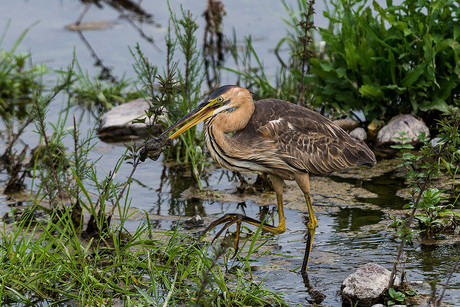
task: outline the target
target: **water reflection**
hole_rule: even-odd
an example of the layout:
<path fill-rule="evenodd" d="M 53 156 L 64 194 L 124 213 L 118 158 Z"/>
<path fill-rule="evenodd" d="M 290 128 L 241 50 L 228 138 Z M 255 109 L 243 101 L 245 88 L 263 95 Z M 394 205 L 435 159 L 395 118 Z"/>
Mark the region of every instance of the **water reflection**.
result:
<path fill-rule="evenodd" d="M 160 183 L 158 187 L 155 191 L 158 196 L 157 200 L 152 205 L 148 211 L 153 214 L 160 215 L 185 216 L 189 217 L 194 215 L 207 216 L 202 200 L 192 197 L 184 200 L 181 196 L 182 192 L 190 187 L 192 183 L 191 170 L 185 166 L 180 164 L 178 165 L 171 165 L 169 166 L 163 165 L 160 178 Z M 202 179 L 206 185 L 208 176 L 204 175 Z M 167 208 L 163 208 L 166 204 Z"/>
<path fill-rule="evenodd" d="M 343 208 L 336 212 L 331 214 L 332 217 L 334 217 L 334 222 L 333 229 L 337 232 L 341 232 L 354 231 L 359 229 L 363 226 L 376 224 L 382 220 L 385 214 L 381 211 L 375 210 L 366 210 L 358 208 Z"/>
<path fill-rule="evenodd" d="M 433 276 L 444 277 L 449 273 L 455 260 L 452 256 L 458 254 L 460 250 L 460 243 L 459 242 L 452 244 L 434 245 L 414 244 L 416 247 L 407 251 L 407 256 L 408 260 L 417 265 L 419 269 L 425 272 L 432 272 Z"/>
<path fill-rule="evenodd" d="M 370 203 L 383 208 L 401 209 L 404 204 L 406 204 L 406 200 L 396 194 L 398 191 L 406 187 L 404 183 L 404 179 L 396 176 L 394 170 L 377 177 L 372 178 L 370 181 L 364 181 L 352 178 L 345 178 L 333 175 L 329 177 L 336 182 L 353 184 L 357 187 L 361 187 L 369 191 L 378 195 L 378 197 L 367 198 L 363 197 L 356 197 L 356 200 L 360 202 Z"/>
<path fill-rule="evenodd" d="M 128 0 L 80 0 L 85 6 L 85 7 L 75 23 L 77 25 L 79 25 L 90 8 L 95 6 L 100 9 L 104 8 L 103 3 L 115 9 L 120 12 L 124 16 L 130 18 L 130 14 L 142 21 L 151 19 L 152 15 L 144 10 L 140 5 L 132 1 Z"/>
<path fill-rule="evenodd" d="M 99 57 L 95 50 L 87 39 L 83 33 L 83 31 L 90 30 L 104 30 L 117 24 L 114 22 L 105 21 L 89 22 L 82 24 L 82 20 L 91 7 L 96 7 L 102 9 L 108 6 L 120 12 L 119 18 L 123 18 L 126 22 L 138 32 L 139 36 L 158 50 L 153 37 L 146 34 L 143 29 L 143 23 L 154 24 L 153 15 L 144 10 L 139 4 L 129 0 L 80 0 L 85 6 L 82 12 L 74 24 L 66 26 L 67 30 L 75 31 L 80 39 L 88 50 L 91 56 L 94 60 L 94 66 L 100 68 L 100 72 L 98 78 L 101 80 L 106 80 L 112 82 L 117 82 L 117 78 L 112 73 L 112 68 L 104 65 L 101 57 Z"/>

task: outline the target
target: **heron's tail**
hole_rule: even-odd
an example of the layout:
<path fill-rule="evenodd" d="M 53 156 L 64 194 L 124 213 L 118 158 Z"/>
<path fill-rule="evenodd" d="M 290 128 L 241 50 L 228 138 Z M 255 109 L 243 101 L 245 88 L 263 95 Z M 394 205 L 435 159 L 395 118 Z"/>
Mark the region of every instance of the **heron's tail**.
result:
<path fill-rule="evenodd" d="M 375 155 L 371 149 L 363 142 L 361 140 L 360 144 L 358 165 L 366 165 L 371 167 L 375 165 L 377 162 Z"/>

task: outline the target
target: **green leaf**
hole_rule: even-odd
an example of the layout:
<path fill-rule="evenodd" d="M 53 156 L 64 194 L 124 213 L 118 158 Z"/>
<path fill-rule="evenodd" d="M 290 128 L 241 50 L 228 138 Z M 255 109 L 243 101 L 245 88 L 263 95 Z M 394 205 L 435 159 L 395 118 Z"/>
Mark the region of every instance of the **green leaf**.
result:
<path fill-rule="evenodd" d="M 347 67 L 354 70 L 357 69 L 361 59 L 360 58 L 359 54 L 358 54 L 356 46 L 351 41 L 347 41 L 345 44 L 345 48 L 346 56 Z"/>
<path fill-rule="evenodd" d="M 371 111 L 375 109 L 376 105 L 377 104 L 369 103 L 367 104 L 366 104 L 363 111 L 366 116 L 370 111 Z"/>
<path fill-rule="evenodd" d="M 454 23 L 453 38 L 455 40 L 457 40 L 459 38 L 460 34 L 460 25 L 456 23 L 455 25 Z"/>
<path fill-rule="evenodd" d="M 396 84 L 396 62 L 394 54 L 390 49 L 389 51 L 389 60 L 390 64 L 389 68 L 392 82 L 394 84 Z"/>
<path fill-rule="evenodd" d="M 423 62 L 415 67 L 415 68 L 407 72 L 405 77 L 403 79 L 400 84 L 403 87 L 408 87 L 412 85 L 426 70 L 427 63 Z"/>
<path fill-rule="evenodd" d="M 365 97 L 367 97 L 378 100 L 383 100 L 384 98 L 384 94 L 380 89 L 376 89 L 374 86 L 370 85 L 363 85 L 359 88 L 359 92 Z"/>
<path fill-rule="evenodd" d="M 448 104 L 443 100 L 437 97 L 433 97 L 432 100 L 426 100 L 419 106 L 421 110 L 425 111 L 432 110 L 438 110 L 442 112 L 446 112 L 448 108 Z"/>
<path fill-rule="evenodd" d="M 395 296 L 397 292 L 394 288 L 390 288 L 389 290 L 389 294 L 392 298 L 393 297 Z"/>
<path fill-rule="evenodd" d="M 407 88 L 403 87 L 399 87 L 395 84 L 391 84 L 393 85 L 381 86 L 381 90 L 387 90 L 385 89 L 394 90 L 398 90 L 402 95 L 402 93 L 406 92 Z"/>

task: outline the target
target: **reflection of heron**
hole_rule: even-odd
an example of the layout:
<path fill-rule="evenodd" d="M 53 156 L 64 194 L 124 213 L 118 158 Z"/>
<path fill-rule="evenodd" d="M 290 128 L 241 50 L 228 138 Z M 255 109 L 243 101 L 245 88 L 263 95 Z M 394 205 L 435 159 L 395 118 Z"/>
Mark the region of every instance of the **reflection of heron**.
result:
<path fill-rule="evenodd" d="M 215 91 L 196 108 L 166 130 L 160 138 L 181 124 L 185 124 L 168 138 L 172 139 L 204 120 L 204 131 L 205 141 L 212 157 L 220 166 L 237 172 L 253 171 L 269 173 L 277 196 L 279 220 L 278 226 L 263 224 L 261 228 L 276 235 L 285 232 L 286 228 L 282 197 L 284 180 L 295 180 L 305 196 L 309 213 L 307 245 L 301 273 L 306 271 L 317 223 L 313 210 L 310 195 L 309 174 L 322 175 L 361 164 L 373 166 L 376 162 L 375 155 L 364 143 L 352 138 L 339 127 L 318 113 L 282 100 L 266 99 L 254 102 L 249 91 L 237 86 L 222 86 Z M 261 222 L 240 214 L 229 213 L 210 224 L 204 233 L 221 224 L 225 224 L 216 237 L 231 225 L 236 223 L 236 237 L 234 245 L 236 251 L 238 248 L 239 234 L 242 221 L 259 227 Z"/>

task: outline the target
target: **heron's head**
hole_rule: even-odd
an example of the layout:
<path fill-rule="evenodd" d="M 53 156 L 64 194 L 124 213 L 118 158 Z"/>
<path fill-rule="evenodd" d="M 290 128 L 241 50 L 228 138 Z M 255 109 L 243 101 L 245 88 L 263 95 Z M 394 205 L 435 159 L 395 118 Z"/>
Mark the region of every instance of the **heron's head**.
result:
<path fill-rule="evenodd" d="M 248 90 L 234 85 L 226 85 L 217 89 L 206 98 L 202 103 L 164 131 L 161 136 L 165 135 L 175 128 L 181 126 L 176 132 L 168 138 L 173 139 L 184 132 L 196 125 L 200 122 L 225 110 L 238 108 L 242 104 L 248 101 L 248 97 L 252 102 L 252 96 Z"/>

